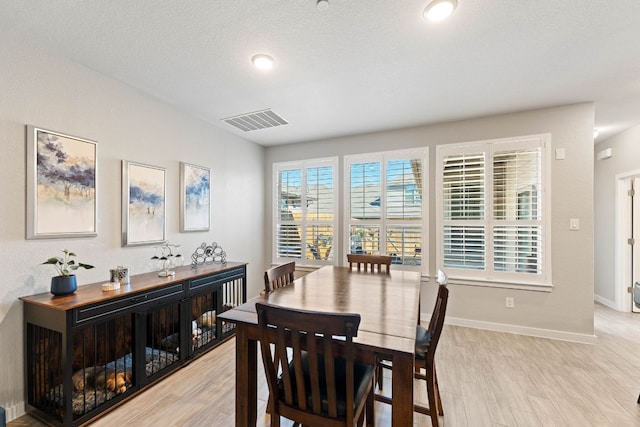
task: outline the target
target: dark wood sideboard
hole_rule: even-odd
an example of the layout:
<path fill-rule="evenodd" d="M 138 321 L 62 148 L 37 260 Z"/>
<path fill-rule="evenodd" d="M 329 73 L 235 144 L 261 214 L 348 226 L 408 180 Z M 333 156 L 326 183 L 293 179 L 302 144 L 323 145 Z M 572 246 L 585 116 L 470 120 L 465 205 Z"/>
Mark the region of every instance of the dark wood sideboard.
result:
<path fill-rule="evenodd" d="M 102 291 L 102 282 L 82 286 L 72 295 L 54 297 L 49 293 L 20 297 L 24 305 L 24 324 L 26 399 L 28 412 L 52 424 L 68 426 L 83 425 L 140 392 L 152 384 L 235 334 L 235 325 L 221 320 L 217 315 L 246 301 L 246 263 L 229 262 L 225 265 L 216 264 L 200 266 L 196 269 L 186 266 L 175 268 L 175 277 L 159 277 L 156 272 L 131 276 L 129 285 L 113 291 Z"/>

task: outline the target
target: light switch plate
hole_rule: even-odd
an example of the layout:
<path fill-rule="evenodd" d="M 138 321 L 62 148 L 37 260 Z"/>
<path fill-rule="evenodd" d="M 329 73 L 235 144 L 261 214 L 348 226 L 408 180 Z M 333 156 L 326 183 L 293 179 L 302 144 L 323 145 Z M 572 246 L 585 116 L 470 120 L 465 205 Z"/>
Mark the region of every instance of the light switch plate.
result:
<path fill-rule="evenodd" d="M 579 223 L 579 219 L 577 219 L 573 218 L 575 219 L 570 219 L 570 230 L 579 230 L 580 225 Z"/>
<path fill-rule="evenodd" d="M 564 160 L 565 158 L 565 149 L 563 148 L 556 148 L 555 153 L 555 159 L 558 160 Z"/>

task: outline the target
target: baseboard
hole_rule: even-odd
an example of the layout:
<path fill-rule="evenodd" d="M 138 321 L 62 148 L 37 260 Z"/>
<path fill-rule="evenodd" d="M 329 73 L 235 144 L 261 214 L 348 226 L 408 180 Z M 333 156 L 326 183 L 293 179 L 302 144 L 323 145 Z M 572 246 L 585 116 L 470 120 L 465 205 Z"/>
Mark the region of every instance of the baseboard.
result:
<path fill-rule="evenodd" d="M 619 311 L 619 310 L 615 302 L 600 296 L 596 294 L 594 294 L 594 301 L 614 310 Z"/>
<path fill-rule="evenodd" d="M 447 316 L 445 320 L 445 324 L 453 325 L 499 332 L 503 332 L 523 335 L 544 338 L 581 343 L 588 344 L 597 344 L 597 336 L 570 332 L 544 329 L 505 324 L 490 322 L 451 317 Z M 421 319 L 430 319 L 430 313 L 421 313 Z"/>
<path fill-rule="evenodd" d="M 19 402 L 18 404 L 12 405 L 0 405 L 4 407 L 6 416 L 6 421 L 9 422 L 18 418 L 26 414 L 25 407 L 25 402 Z"/>

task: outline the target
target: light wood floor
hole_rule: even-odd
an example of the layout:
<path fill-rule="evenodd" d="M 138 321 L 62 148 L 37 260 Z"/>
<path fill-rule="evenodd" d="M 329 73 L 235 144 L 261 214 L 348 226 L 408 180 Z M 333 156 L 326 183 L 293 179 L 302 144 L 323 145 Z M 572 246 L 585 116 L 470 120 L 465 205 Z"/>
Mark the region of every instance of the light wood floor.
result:
<path fill-rule="evenodd" d="M 636 402 L 640 389 L 640 315 L 616 312 L 596 303 L 595 310 L 595 325 L 598 342 L 595 346 L 452 326 L 446 326 L 438 349 L 437 362 L 445 415 L 441 420 L 445 426 L 578 426 L 621 426 L 640 426 L 640 406 Z M 108 427 L 116 425 L 156 426 L 234 426 L 234 341 L 231 340 L 98 420 L 92 425 Z M 259 383 L 258 426 L 269 426 L 269 416 L 263 415 L 268 393 L 262 377 Z M 390 406 L 376 402 L 376 426 L 390 426 Z M 42 425 L 30 417 L 26 416 L 7 424 L 11 427 Z M 426 400 L 424 382 L 416 382 L 417 399 Z M 415 426 L 431 426 L 427 416 L 416 414 Z M 390 378 L 385 378 L 385 387 L 391 386 Z"/>

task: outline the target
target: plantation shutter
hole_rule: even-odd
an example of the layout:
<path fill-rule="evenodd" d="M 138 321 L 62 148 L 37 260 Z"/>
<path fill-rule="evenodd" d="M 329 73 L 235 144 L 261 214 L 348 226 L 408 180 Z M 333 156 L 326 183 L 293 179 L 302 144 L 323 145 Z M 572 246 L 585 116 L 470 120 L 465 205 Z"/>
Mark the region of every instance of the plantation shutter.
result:
<path fill-rule="evenodd" d="M 532 273 L 537 274 L 541 270 L 542 210 L 541 192 L 542 182 L 541 170 L 542 152 L 540 147 L 535 148 L 501 151 L 494 152 L 493 159 L 493 212 L 494 270 L 504 272 Z"/>
<path fill-rule="evenodd" d="M 410 262 L 420 266 L 422 260 L 422 242 L 423 238 L 421 221 L 423 217 L 422 186 L 423 177 L 422 170 L 422 160 L 418 158 L 405 158 L 386 161 L 386 218 L 387 222 L 386 235 L 387 247 L 405 263 Z"/>
<path fill-rule="evenodd" d="M 333 228 L 335 206 L 334 199 L 334 170 L 333 166 L 322 166 L 320 167 L 311 167 L 306 170 L 306 194 L 305 198 L 306 216 L 306 228 L 305 239 L 307 251 L 306 254 L 306 259 L 333 260 L 333 254 L 334 226 Z"/>
<path fill-rule="evenodd" d="M 300 227 L 301 223 L 302 189 L 301 185 L 302 173 L 302 169 L 290 169 L 280 171 L 277 175 L 277 189 L 278 187 L 277 211 L 276 242 L 277 257 L 282 258 L 300 258 L 302 253 Z"/>
<path fill-rule="evenodd" d="M 442 213 L 444 226 L 443 235 L 443 253 L 444 267 L 477 270 L 485 269 L 486 233 L 486 227 L 484 223 L 486 202 L 485 197 L 485 152 L 476 153 L 447 155 L 443 159 L 442 188 Z"/>
<path fill-rule="evenodd" d="M 381 167 L 380 162 L 368 162 L 364 163 L 358 163 L 350 165 L 350 205 L 351 219 L 364 220 L 380 219 L 381 193 Z"/>
<path fill-rule="evenodd" d="M 336 196 L 334 184 L 337 158 L 305 161 L 289 164 L 274 164 L 274 178 L 276 182 L 275 236 L 274 252 L 277 263 L 291 258 L 308 261 L 309 264 L 326 264 L 333 260 L 333 245 L 335 237 L 336 221 L 335 211 L 336 207 Z"/>
<path fill-rule="evenodd" d="M 545 267 L 549 254 L 549 245 L 546 224 L 549 210 L 547 205 L 548 195 L 544 190 L 547 185 L 545 172 L 548 155 L 548 136 L 541 135 L 490 141 L 443 145 L 437 147 L 439 169 L 437 174 L 439 247 L 438 261 L 446 268 L 458 270 L 461 277 L 493 281 L 519 282 L 529 285 L 548 285 L 550 281 L 550 270 Z"/>
<path fill-rule="evenodd" d="M 349 253 L 362 254 L 370 253 L 374 254 L 381 253 L 381 210 L 382 184 L 381 180 L 382 168 L 381 161 L 366 161 L 349 164 L 349 194 L 348 198 L 349 208 Z"/>
<path fill-rule="evenodd" d="M 423 202 L 424 174 L 427 153 L 425 149 L 417 149 L 358 155 L 345 157 L 345 169 L 350 174 L 345 181 L 345 186 L 348 190 L 346 201 L 346 222 L 348 237 L 347 253 L 366 254 L 382 254 L 391 256 L 393 265 L 401 265 L 408 269 L 421 270 L 424 266 L 422 250 L 424 246 L 425 232 L 425 207 Z"/>

